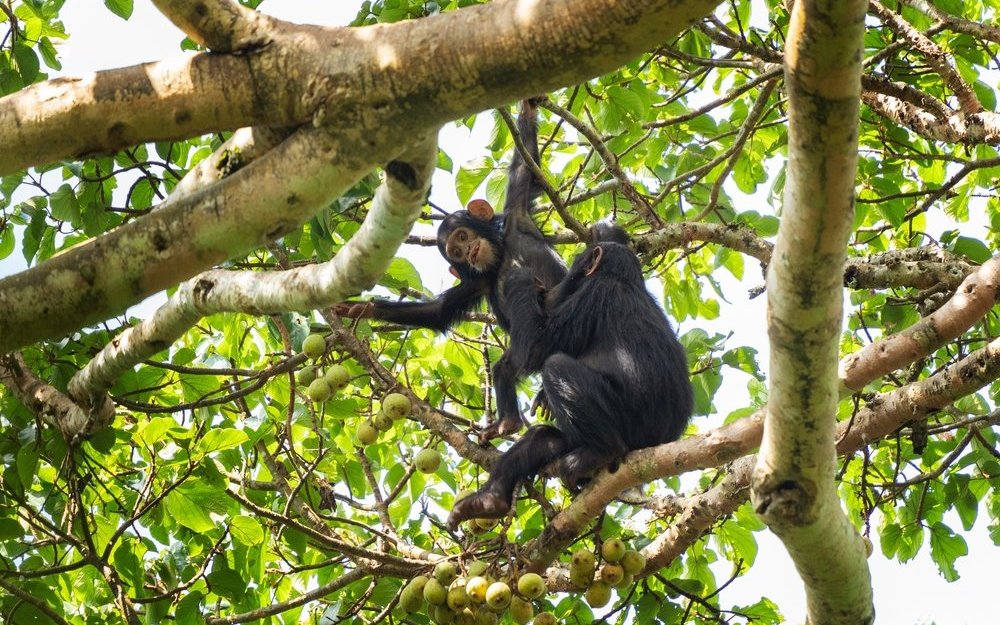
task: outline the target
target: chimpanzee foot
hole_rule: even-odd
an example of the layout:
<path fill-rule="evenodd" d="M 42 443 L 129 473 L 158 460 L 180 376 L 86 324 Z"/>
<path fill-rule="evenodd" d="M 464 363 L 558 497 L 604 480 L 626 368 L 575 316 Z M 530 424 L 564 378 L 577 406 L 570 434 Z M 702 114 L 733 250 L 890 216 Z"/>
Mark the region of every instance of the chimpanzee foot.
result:
<path fill-rule="evenodd" d="M 601 468 L 606 467 L 610 468 L 610 464 L 614 464 L 617 470 L 617 463 L 610 463 L 607 457 L 595 452 L 584 450 L 576 450 L 565 455 L 558 461 L 557 471 L 561 480 L 570 491 L 577 492 L 588 483 Z"/>
<path fill-rule="evenodd" d="M 489 425 L 480 432 L 479 439 L 480 444 L 485 444 L 496 438 L 513 434 L 519 431 L 523 425 L 526 425 L 526 421 L 522 415 L 517 415 L 517 417 L 507 417 L 501 418 Z"/>
<path fill-rule="evenodd" d="M 456 502 L 448 517 L 447 524 L 452 531 L 456 530 L 460 523 L 470 518 L 485 518 L 490 519 L 501 518 L 509 512 L 511 504 L 500 496 L 493 492 L 480 490 Z"/>

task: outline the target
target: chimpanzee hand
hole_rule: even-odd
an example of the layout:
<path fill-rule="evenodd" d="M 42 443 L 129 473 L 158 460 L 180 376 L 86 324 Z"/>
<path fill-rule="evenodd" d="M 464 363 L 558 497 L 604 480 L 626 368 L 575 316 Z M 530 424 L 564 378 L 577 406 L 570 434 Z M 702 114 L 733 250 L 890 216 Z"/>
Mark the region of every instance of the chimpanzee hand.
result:
<path fill-rule="evenodd" d="M 521 427 L 529 424 L 520 411 L 515 414 L 500 418 L 486 426 L 479 434 L 479 442 L 483 445 L 496 438 L 513 434 L 519 431 Z"/>
<path fill-rule="evenodd" d="M 548 421 L 552 418 L 550 407 L 546 399 L 544 389 L 542 389 L 536 394 L 529 411 L 532 416 L 544 420 Z"/>

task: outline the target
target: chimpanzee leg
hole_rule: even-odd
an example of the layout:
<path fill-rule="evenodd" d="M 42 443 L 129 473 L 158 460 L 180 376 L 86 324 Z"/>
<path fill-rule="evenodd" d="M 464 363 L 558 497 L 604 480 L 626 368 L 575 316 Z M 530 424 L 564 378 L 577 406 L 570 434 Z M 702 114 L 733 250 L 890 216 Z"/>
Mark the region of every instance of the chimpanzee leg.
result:
<path fill-rule="evenodd" d="M 479 490 L 457 502 L 448 517 L 448 526 L 454 530 L 460 522 L 470 518 L 498 518 L 503 516 L 509 511 L 512 504 L 514 491 L 519 482 L 537 474 L 541 468 L 565 454 L 567 448 L 565 438 L 560 430 L 551 426 L 540 425 L 532 427 L 509 449 L 501 456 L 492 468 L 489 479 Z"/>
<path fill-rule="evenodd" d="M 553 417 L 568 440 L 568 451 L 559 462 L 559 474 L 568 487 L 573 488 L 600 468 L 623 456 L 629 450 L 620 428 L 626 417 L 620 394 L 606 376 L 592 369 L 579 361 L 564 354 L 555 354 L 546 360 L 542 373 L 545 396 Z"/>

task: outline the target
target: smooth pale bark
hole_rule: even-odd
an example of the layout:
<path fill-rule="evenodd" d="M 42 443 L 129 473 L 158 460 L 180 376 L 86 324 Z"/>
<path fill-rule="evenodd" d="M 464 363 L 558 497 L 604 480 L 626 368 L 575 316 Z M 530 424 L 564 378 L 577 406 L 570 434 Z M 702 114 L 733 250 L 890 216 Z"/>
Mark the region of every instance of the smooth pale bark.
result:
<path fill-rule="evenodd" d="M 752 500 L 758 513 L 785 544 L 806 587 L 808 622 L 814 625 L 829 623 L 871 623 L 874 618 L 871 582 L 862 540 L 841 508 L 835 481 L 835 432 L 838 395 L 838 347 L 843 315 L 843 272 L 852 224 L 861 86 L 860 78 L 866 1 L 798 0 L 793 7 L 785 53 L 789 116 L 789 150 L 782 220 L 768 275 L 768 326 L 770 342 L 770 388 L 761 449 L 752 479 Z"/>
<path fill-rule="evenodd" d="M 374 168 L 396 157 L 414 141 L 449 120 L 604 74 L 671 37 L 718 4 L 715 0 L 660 1 L 632 0 L 507 0 L 398 24 L 330 29 L 271 21 L 266 45 L 255 45 L 237 54 L 203 54 L 176 61 L 103 72 L 82 81 L 62 79 L 30 87 L 0 100 L 0 172 L 159 139 L 178 138 L 244 126 L 301 126 L 269 153 L 217 183 L 119 229 L 67 251 L 31 270 L 0 280 L 0 353 L 81 328 L 118 314 L 149 295 L 179 283 L 227 259 L 237 257 L 296 228 Z M 171 5 L 183 14 L 185 2 Z"/>

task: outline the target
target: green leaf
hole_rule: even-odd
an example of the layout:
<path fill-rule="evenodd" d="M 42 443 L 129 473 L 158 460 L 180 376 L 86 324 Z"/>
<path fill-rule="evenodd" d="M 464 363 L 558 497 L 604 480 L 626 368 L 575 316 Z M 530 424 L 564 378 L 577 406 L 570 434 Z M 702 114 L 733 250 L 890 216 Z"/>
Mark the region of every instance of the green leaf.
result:
<path fill-rule="evenodd" d="M 154 444 L 165 440 L 165 435 L 168 431 L 177 426 L 177 422 L 173 418 L 167 417 L 155 417 L 139 427 L 133 437 L 133 440 L 146 447 L 153 447 Z"/>
<path fill-rule="evenodd" d="M 113 427 L 105 427 L 93 434 L 88 440 L 88 442 L 94 450 L 105 454 L 111 452 L 115 443 L 117 442 L 117 430 Z"/>
<path fill-rule="evenodd" d="M 694 392 L 694 414 L 703 415 L 711 414 L 714 410 L 713 399 L 716 392 L 720 387 L 722 383 L 722 376 L 713 370 L 704 370 L 692 378 L 692 385 Z"/>
<path fill-rule="evenodd" d="M 34 82 L 39 78 L 40 64 L 39 60 L 34 50 L 19 43 L 13 47 L 13 54 L 19 73 L 26 84 L 30 84 Z"/>
<path fill-rule="evenodd" d="M 237 447 L 248 440 L 247 434 L 243 431 L 232 428 L 215 428 L 208 431 L 204 437 L 197 442 L 192 453 L 195 455 L 206 455 L 223 450 Z"/>
<path fill-rule="evenodd" d="M 746 618 L 748 623 L 754 623 L 755 625 L 776 624 L 783 622 L 778 606 L 768 598 L 763 598 L 755 604 L 748 606 L 737 606 L 735 611 Z"/>
<path fill-rule="evenodd" d="M 455 177 L 455 189 L 461 203 L 464 206 L 472 199 L 473 195 L 491 173 L 494 171 L 495 163 L 492 159 L 481 158 L 465 164 L 460 167 Z"/>
<path fill-rule="evenodd" d="M 18 450 L 16 459 L 17 473 L 22 485 L 28 489 L 34 480 L 36 470 L 38 465 L 39 457 L 34 445 L 27 445 Z"/>
<path fill-rule="evenodd" d="M 218 567 L 207 575 L 206 579 L 210 586 L 213 592 L 223 597 L 234 599 L 239 599 L 247 592 L 248 584 L 239 573 L 229 568 Z"/>
<path fill-rule="evenodd" d="M 62 70 L 62 65 L 58 58 L 56 50 L 49 37 L 43 37 L 39 43 L 38 50 L 41 55 L 43 60 L 47 67 L 56 70 Z"/>
<path fill-rule="evenodd" d="M 906 562 L 913 559 L 919 552 L 924 540 L 924 529 L 919 523 L 911 522 L 903 527 L 897 550 L 897 557 L 900 562 Z"/>
<path fill-rule="evenodd" d="M 207 511 L 201 504 L 190 497 L 179 489 L 174 489 L 164 498 L 164 506 L 170 517 L 178 523 L 198 533 L 208 532 L 216 527 L 216 523 L 212 520 Z"/>
<path fill-rule="evenodd" d="M 262 525 L 253 517 L 244 515 L 240 515 L 233 518 L 230 524 L 230 530 L 234 538 L 243 544 L 249 546 L 254 546 L 263 543 L 264 537 L 264 531 Z"/>
<path fill-rule="evenodd" d="M 901 538 L 901 529 L 899 525 L 894 523 L 890 523 L 883 527 L 879 533 L 879 541 L 883 555 L 887 558 L 894 558 Z"/>
<path fill-rule="evenodd" d="M 956 560 L 960 557 L 968 554 L 968 547 L 966 541 L 960 536 L 954 534 L 950 528 L 940 522 L 931 527 L 931 555 L 945 579 L 951 582 L 958 580 L 960 576 L 954 566 Z"/>
<path fill-rule="evenodd" d="M 391 262 L 389 267 L 379 281 L 379 283 L 389 288 L 394 289 L 410 288 L 418 290 L 422 288 L 422 284 L 420 276 L 412 262 L 407 259 L 400 257 L 395 257 Z"/>
<path fill-rule="evenodd" d="M 133 10 L 133 0 L 104 0 L 104 4 L 111 12 L 125 20 L 127 20 L 131 17 Z"/>
<path fill-rule="evenodd" d="M 70 185 L 64 183 L 54 192 L 49 197 L 50 208 L 52 217 L 57 220 L 69 222 L 75 227 L 79 226 L 80 222 L 80 207 L 75 194 Z"/>
<path fill-rule="evenodd" d="M 962 488 L 955 500 L 955 509 L 959 516 L 964 530 L 969 531 L 973 528 L 978 515 L 978 500 L 970 488 Z"/>
<path fill-rule="evenodd" d="M 16 240 L 13 228 L 5 228 L 0 234 L 0 260 L 1 260 L 9 256 L 15 248 Z"/>
<path fill-rule="evenodd" d="M 201 614 L 200 605 L 206 594 L 199 591 L 192 591 L 184 596 L 178 603 L 175 612 L 175 616 L 177 625 L 204 625 L 205 619 Z"/>
<path fill-rule="evenodd" d="M 12 540 L 19 539 L 24 535 L 24 529 L 16 519 L 8 518 L 0 518 L 0 542 L 8 541 Z"/>
<path fill-rule="evenodd" d="M 758 552 L 758 546 L 752 532 L 736 523 L 728 522 L 717 528 L 715 534 L 724 545 L 731 548 L 732 554 L 728 560 L 735 562 L 741 560 L 748 566 L 753 566 Z"/>
<path fill-rule="evenodd" d="M 618 86 L 610 86 L 606 92 L 612 102 L 616 105 L 621 108 L 631 117 L 636 120 L 642 120 L 647 109 L 642 100 L 636 93 Z"/>
<path fill-rule="evenodd" d="M 439 148 L 437 155 L 436 168 L 451 173 L 454 167 L 454 163 L 452 159 L 449 155 Z"/>
<path fill-rule="evenodd" d="M 979 240 L 963 236 L 958 236 L 949 248 L 952 252 L 966 257 L 972 261 L 978 263 L 983 263 L 987 261 L 992 257 L 992 253 L 989 247 Z"/>

